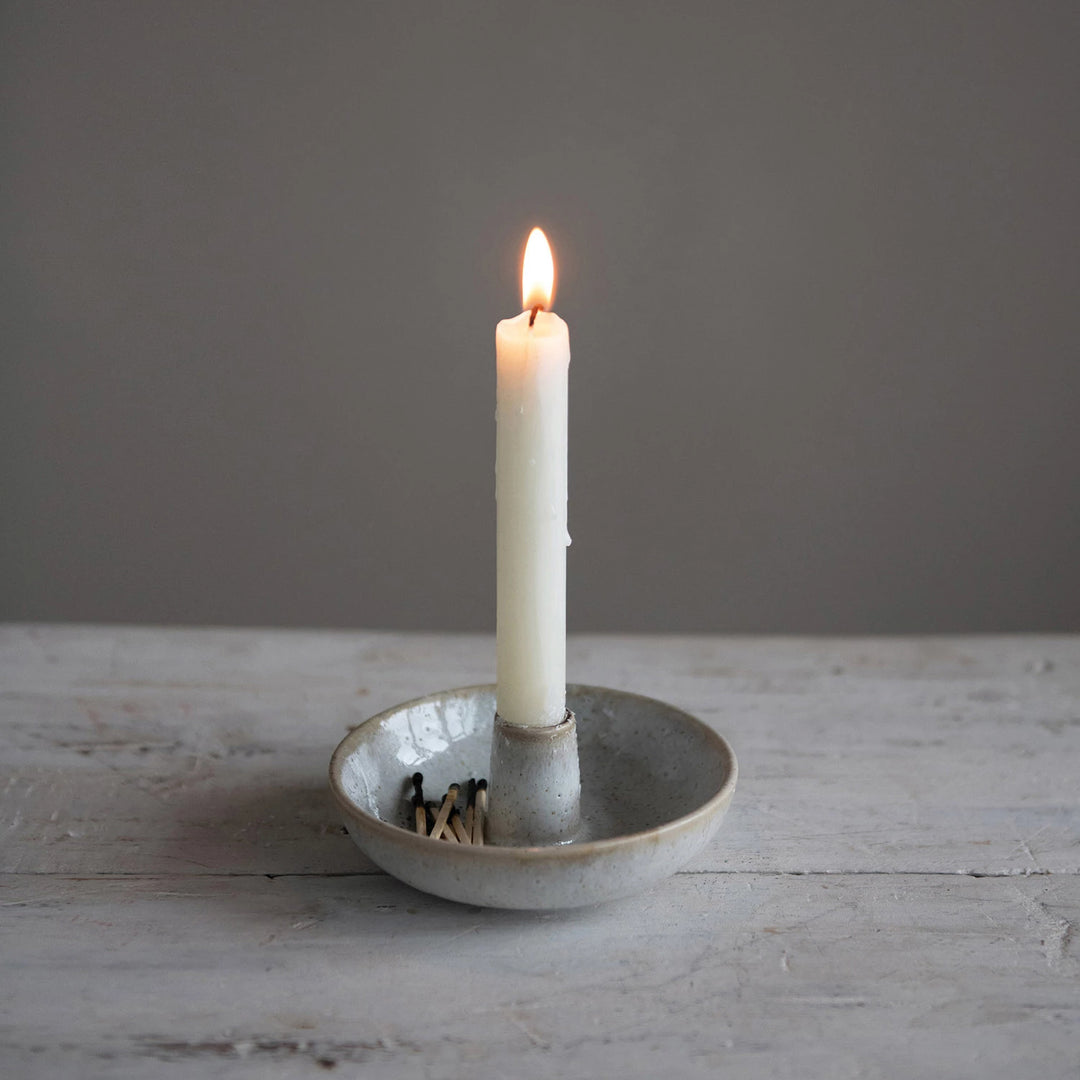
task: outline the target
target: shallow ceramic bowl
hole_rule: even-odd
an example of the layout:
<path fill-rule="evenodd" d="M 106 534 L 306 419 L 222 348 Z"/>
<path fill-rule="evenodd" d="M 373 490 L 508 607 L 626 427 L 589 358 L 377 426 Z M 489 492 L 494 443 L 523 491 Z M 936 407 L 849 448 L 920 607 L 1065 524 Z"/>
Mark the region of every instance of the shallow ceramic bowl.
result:
<path fill-rule="evenodd" d="M 393 707 L 355 728 L 337 747 L 330 764 L 330 785 L 352 839 L 377 865 L 411 886 L 455 901 L 502 908 L 547 909 L 580 906 L 635 893 L 677 870 L 712 839 L 731 801 L 738 776 L 733 750 L 721 736 L 687 713 L 659 701 L 615 690 L 573 684 L 567 688 L 567 705 L 577 716 L 582 788 L 582 829 L 573 843 L 542 847 L 459 846 L 417 835 L 412 827 L 411 774 L 421 770 L 428 799 L 439 799 L 451 783 L 488 776 L 496 688 L 481 686 L 446 691 Z"/>

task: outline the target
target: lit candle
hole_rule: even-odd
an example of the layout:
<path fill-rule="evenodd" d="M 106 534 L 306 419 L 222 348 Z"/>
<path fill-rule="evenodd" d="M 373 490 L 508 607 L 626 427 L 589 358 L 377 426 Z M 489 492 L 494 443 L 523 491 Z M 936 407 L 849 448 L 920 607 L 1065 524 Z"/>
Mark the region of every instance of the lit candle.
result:
<path fill-rule="evenodd" d="M 523 313 L 499 323 L 496 330 L 497 374 L 497 441 L 496 464 L 497 530 L 497 711 L 505 721 L 515 725 L 548 726 L 560 723 L 565 716 L 565 617 L 567 522 L 567 424 L 569 341 L 567 324 L 550 310 L 555 268 L 544 232 L 535 228 L 528 238 L 523 263 Z"/>

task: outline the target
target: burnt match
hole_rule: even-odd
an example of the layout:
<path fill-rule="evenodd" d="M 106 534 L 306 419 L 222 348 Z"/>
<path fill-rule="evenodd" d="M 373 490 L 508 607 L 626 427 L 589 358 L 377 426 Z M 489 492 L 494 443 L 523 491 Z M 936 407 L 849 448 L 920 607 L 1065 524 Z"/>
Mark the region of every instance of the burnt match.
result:
<path fill-rule="evenodd" d="M 471 840 L 473 829 L 473 824 L 475 813 L 475 807 L 477 784 L 475 778 L 470 778 L 467 787 L 467 798 L 466 811 L 464 819 L 465 830 L 469 835 Z"/>
<path fill-rule="evenodd" d="M 484 842 L 484 826 L 486 814 L 488 793 L 487 793 L 488 783 L 486 779 L 481 779 L 476 783 L 475 803 L 471 836 L 472 844 L 482 846 Z"/>
<path fill-rule="evenodd" d="M 449 816 L 456 800 L 460 788 L 458 784 L 451 784 L 445 795 L 430 835 L 434 839 L 438 839 L 443 836 L 448 822 Z"/>
<path fill-rule="evenodd" d="M 419 772 L 415 772 L 412 778 L 414 793 L 412 800 L 416 832 L 421 835 L 427 835 L 427 813 L 424 801 L 422 784 L 424 776 Z"/>
<path fill-rule="evenodd" d="M 469 834 L 465 827 L 461 816 L 456 806 L 453 806 L 448 820 L 449 830 L 451 830 L 461 844 L 467 845 L 471 843 L 471 839 Z"/>

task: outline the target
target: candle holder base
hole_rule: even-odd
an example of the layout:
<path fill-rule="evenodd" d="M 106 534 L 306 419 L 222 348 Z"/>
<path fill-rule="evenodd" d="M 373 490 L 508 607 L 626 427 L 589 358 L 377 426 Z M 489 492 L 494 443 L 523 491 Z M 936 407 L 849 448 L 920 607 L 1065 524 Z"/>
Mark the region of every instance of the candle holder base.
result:
<path fill-rule="evenodd" d="M 568 842 L 514 843 L 489 828 L 490 843 L 475 846 L 430 839 L 413 831 L 411 773 L 421 771 L 429 798 L 436 798 L 452 784 L 486 776 L 493 760 L 495 687 L 483 686 L 446 691 L 392 708 L 354 729 L 339 745 L 330 763 L 330 787 L 352 839 L 378 866 L 416 888 L 452 900 L 484 906 L 523 909 L 555 909 L 585 905 L 636 893 L 679 869 L 714 837 L 736 789 L 737 763 L 730 745 L 708 726 L 669 704 L 620 691 L 587 686 L 567 686 L 567 706 L 574 713 L 580 775 L 579 823 Z M 535 782 L 522 780 L 515 798 L 537 804 Z M 498 756 L 491 772 L 491 813 L 497 815 L 498 777 Z"/>

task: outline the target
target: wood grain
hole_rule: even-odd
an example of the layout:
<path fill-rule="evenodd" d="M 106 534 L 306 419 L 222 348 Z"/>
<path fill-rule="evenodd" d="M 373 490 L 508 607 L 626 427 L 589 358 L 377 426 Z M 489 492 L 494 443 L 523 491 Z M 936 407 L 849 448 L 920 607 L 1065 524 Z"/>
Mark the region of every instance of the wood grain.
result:
<path fill-rule="evenodd" d="M 718 840 L 683 873 L 639 899 L 556 916 L 482 911 L 427 898 L 377 872 L 342 834 L 325 793 L 328 754 L 347 729 L 385 706 L 443 687 L 491 680 L 492 639 L 474 636 L 15 626 L 0 629 L 0 728 L 3 732 L 0 867 L 0 1071 L 12 1076 L 304 1076 L 338 1067 L 366 1076 L 717 1076 L 1077 1076 L 1080 1059 L 1080 638 L 766 639 L 582 637 L 570 642 L 570 678 L 649 693 L 689 709 L 729 737 L 740 757 L 740 791 Z"/>

